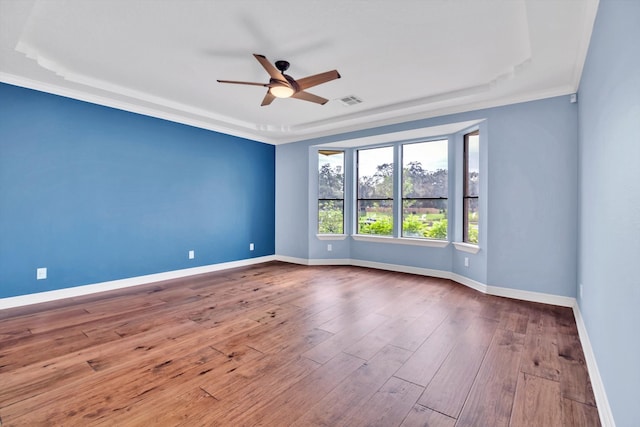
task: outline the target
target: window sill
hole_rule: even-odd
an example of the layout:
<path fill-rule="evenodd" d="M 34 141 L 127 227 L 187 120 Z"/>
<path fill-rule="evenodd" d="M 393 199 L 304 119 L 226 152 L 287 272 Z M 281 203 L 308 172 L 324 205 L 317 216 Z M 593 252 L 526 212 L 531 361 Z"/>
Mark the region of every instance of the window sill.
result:
<path fill-rule="evenodd" d="M 346 239 L 347 235 L 345 234 L 316 234 L 317 239 L 320 240 L 342 240 Z"/>
<path fill-rule="evenodd" d="M 460 251 L 469 253 L 476 254 L 480 251 L 480 247 L 478 245 L 460 242 L 453 242 L 454 245 L 457 250 Z"/>
<path fill-rule="evenodd" d="M 357 241 L 363 241 L 381 243 L 386 243 L 410 245 L 422 246 L 431 247 L 438 247 L 442 248 L 448 246 L 450 242 L 442 240 L 424 239 L 400 238 L 384 236 L 366 235 L 359 234 L 350 236 Z"/>

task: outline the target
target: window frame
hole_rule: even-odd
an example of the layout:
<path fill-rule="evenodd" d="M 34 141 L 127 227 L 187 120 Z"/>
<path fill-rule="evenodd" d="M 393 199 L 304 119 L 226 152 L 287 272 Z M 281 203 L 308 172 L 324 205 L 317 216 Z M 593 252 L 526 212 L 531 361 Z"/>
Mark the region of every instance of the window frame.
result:
<path fill-rule="evenodd" d="M 469 185 L 469 140 L 471 136 L 480 136 L 479 128 L 470 132 L 465 133 L 463 137 L 463 172 L 462 211 L 462 242 L 469 245 L 479 245 L 479 235 L 477 243 L 469 240 L 469 200 L 475 200 L 479 210 L 479 195 L 471 195 L 468 193 Z M 478 147 L 479 145 L 479 138 L 478 140 Z"/>
<path fill-rule="evenodd" d="M 451 142 L 450 138 L 445 137 L 430 139 L 399 143 L 401 156 L 398 162 L 401 167 L 400 172 L 400 180 L 401 182 L 399 198 L 401 203 L 399 210 L 399 218 L 400 222 L 399 229 L 399 238 L 406 239 L 414 239 L 450 242 L 450 236 L 448 222 L 450 191 L 448 179 L 449 179 L 449 149 Z M 445 142 L 447 150 L 447 197 L 405 197 L 404 190 L 405 177 L 404 170 L 404 147 L 409 145 L 434 143 L 437 142 Z M 404 236 L 404 206 L 406 200 L 427 201 L 446 201 L 447 223 L 447 230 L 445 238 L 409 236 Z"/>
<path fill-rule="evenodd" d="M 316 234 L 320 239 L 335 236 L 346 236 L 346 216 L 345 195 L 346 187 L 345 183 L 346 173 L 346 150 L 342 149 L 319 149 L 316 153 L 316 161 L 319 162 L 319 157 L 321 154 L 328 155 L 342 154 L 342 164 L 341 168 L 342 172 L 342 198 L 320 198 L 320 175 L 319 164 L 317 163 L 318 170 L 316 171 L 318 178 L 317 188 L 316 217 L 317 221 Z M 320 208 L 322 202 L 329 202 L 333 201 L 342 201 L 342 233 L 325 233 L 320 230 L 321 223 L 320 218 L 321 209 Z"/>
<path fill-rule="evenodd" d="M 447 134 L 441 134 L 426 137 L 400 138 L 380 144 L 364 145 L 352 148 L 354 158 L 352 175 L 353 179 L 353 194 L 350 199 L 353 210 L 351 214 L 352 229 L 351 238 L 356 241 L 360 241 L 443 248 L 452 243 L 452 223 L 448 221 L 446 239 L 435 239 L 428 237 L 418 237 L 402 236 L 402 204 L 397 202 L 402 200 L 402 146 L 406 144 L 431 142 L 443 140 L 447 142 L 447 169 L 449 173 L 452 167 L 451 162 L 452 136 Z M 393 151 L 394 178 L 393 189 L 393 199 L 379 199 L 383 200 L 390 200 L 394 203 L 393 210 L 393 221 L 392 234 L 359 234 L 358 200 L 374 200 L 372 199 L 359 199 L 359 152 L 365 150 L 385 147 L 391 147 Z M 448 173 L 448 185 L 447 200 L 450 201 L 452 197 L 451 174 Z M 448 204 L 447 212 L 452 208 Z"/>
<path fill-rule="evenodd" d="M 355 219 L 353 235 L 358 236 L 364 236 L 373 238 L 384 239 L 395 238 L 396 216 L 397 203 L 396 202 L 396 175 L 397 171 L 396 164 L 397 160 L 395 144 L 385 144 L 383 145 L 360 147 L 354 149 L 355 157 L 355 168 L 354 172 L 355 188 L 355 193 L 353 210 Z M 392 178 L 392 197 L 382 198 L 360 198 L 360 152 L 368 150 L 382 149 L 383 148 L 392 148 L 391 163 L 393 167 Z M 360 201 L 368 201 L 391 202 L 391 215 L 392 225 L 391 234 L 360 233 L 359 213 Z"/>

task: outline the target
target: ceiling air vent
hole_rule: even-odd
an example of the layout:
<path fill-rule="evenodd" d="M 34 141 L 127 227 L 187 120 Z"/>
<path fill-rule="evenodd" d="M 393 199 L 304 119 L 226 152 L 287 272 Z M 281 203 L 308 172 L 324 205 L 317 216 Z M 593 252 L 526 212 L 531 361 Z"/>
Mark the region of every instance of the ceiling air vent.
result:
<path fill-rule="evenodd" d="M 362 100 L 354 95 L 350 95 L 352 96 L 347 96 L 339 99 L 340 102 L 345 106 L 351 106 L 359 104 L 363 102 Z"/>

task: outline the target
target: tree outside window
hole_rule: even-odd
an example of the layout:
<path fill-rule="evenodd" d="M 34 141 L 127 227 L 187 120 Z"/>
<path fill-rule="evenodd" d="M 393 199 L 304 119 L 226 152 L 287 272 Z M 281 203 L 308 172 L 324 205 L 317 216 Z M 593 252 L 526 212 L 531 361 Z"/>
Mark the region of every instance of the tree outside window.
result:
<path fill-rule="evenodd" d="M 402 237 L 425 238 L 446 240 L 448 227 L 447 213 L 448 195 L 448 140 L 439 140 L 418 143 L 404 144 L 402 150 Z"/>
<path fill-rule="evenodd" d="M 358 221 L 357 234 L 370 234 L 391 236 L 393 232 L 394 183 L 393 178 L 394 165 L 393 146 L 377 148 L 358 150 L 358 179 L 357 202 Z"/>
<path fill-rule="evenodd" d="M 318 153 L 318 234 L 344 234 L 344 151 L 332 150 L 320 150 Z"/>

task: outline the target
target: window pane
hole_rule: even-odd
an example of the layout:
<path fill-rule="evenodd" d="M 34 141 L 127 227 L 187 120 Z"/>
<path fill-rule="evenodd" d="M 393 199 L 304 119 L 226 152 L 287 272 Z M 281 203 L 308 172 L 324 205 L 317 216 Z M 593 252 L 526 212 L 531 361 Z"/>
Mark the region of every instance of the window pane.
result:
<path fill-rule="evenodd" d="M 378 199 L 393 198 L 393 147 L 384 147 L 372 149 L 358 150 L 358 199 Z"/>
<path fill-rule="evenodd" d="M 467 140 L 466 153 L 467 157 L 466 162 L 467 162 L 466 181 L 465 196 L 479 196 L 479 186 L 478 182 L 479 176 L 479 133 L 467 135 Z"/>
<path fill-rule="evenodd" d="M 464 242 L 473 243 L 478 243 L 478 222 L 479 218 L 478 203 L 478 198 L 464 198 L 464 204 L 465 234 L 463 240 Z"/>
<path fill-rule="evenodd" d="M 403 198 L 425 198 L 448 197 L 448 140 L 439 140 L 420 143 L 406 144 L 402 145 L 403 171 Z"/>
<path fill-rule="evenodd" d="M 475 131 L 464 136 L 464 169 L 463 173 L 464 181 L 463 216 L 463 242 L 478 244 L 478 219 L 479 175 L 479 132 Z"/>
<path fill-rule="evenodd" d="M 318 200 L 318 234 L 343 234 L 344 230 L 344 200 Z"/>
<path fill-rule="evenodd" d="M 358 234 L 366 234 L 387 235 L 391 236 L 393 232 L 393 200 L 358 200 Z"/>
<path fill-rule="evenodd" d="M 344 152 L 340 151 L 327 151 L 320 151 L 318 155 L 319 165 L 318 163 L 319 191 L 318 199 L 344 199 Z"/>
<path fill-rule="evenodd" d="M 410 199 L 405 199 L 403 202 L 403 228 L 402 233 L 403 237 L 413 237 L 447 240 L 447 200 L 439 199 L 430 200 Z"/>

